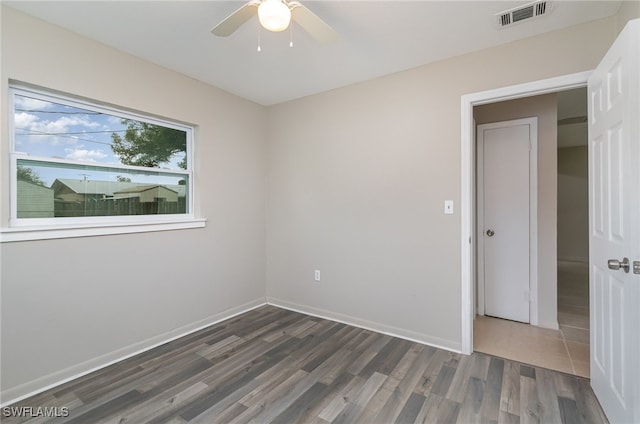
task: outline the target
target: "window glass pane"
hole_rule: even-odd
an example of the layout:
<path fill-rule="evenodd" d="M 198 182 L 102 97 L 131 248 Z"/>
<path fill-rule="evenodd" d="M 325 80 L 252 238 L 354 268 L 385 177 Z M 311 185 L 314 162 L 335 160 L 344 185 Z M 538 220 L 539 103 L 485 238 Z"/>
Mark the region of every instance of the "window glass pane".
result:
<path fill-rule="evenodd" d="M 145 171 L 108 167 L 38 161 L 25 159 L 17 159 L 17 218 L 39 218 L 174 214 L 188 214 L 188 200 L 189 174 L 164 172 L 151 170 Z"/>
<path fill-rule="evenodd" d="M 131 165 L 174 170 L 187 169 L 187 131 L 121 117 L 101 112 L 29 96 L 26 94 L 14 93 L 15 151 L 38 157 L 118 165 Z"/>

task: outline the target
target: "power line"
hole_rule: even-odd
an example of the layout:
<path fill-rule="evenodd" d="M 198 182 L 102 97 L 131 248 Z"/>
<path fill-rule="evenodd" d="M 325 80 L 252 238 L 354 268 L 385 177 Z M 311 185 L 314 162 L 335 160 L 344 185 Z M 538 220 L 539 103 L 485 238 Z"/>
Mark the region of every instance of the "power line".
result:
<path fill-rule="evenodd" d="M 69 132 L 38 132 L 33 130 L 29 130 L 21 128 L 18 129 L 29 132 L 30 131 L 34 132 L 33 136 L 34 135 L 73 135 L 90 134 L 107 133 L 126 132 L 126 129 L 120 130 L 114 130 L 92 131 Z"/>
<path fill-rule="evenodd" d="M 70 138 L 74 140 L 80 141 L 84 141 L 92 143 L 100 144 L 104 145 L 111 146 L 111 143 L 103 142 L 87 139 L 85 139 L 73 136 L 61 134 L 57 134 L 53 133 L 54 134 L 44 132 L 34 131 L 22 130 L 27 132 L 19 134 L 20 135 L 37 135 L 52 136 L 56 136 L 66 138 Z"/>
<path fill-rule="evenodd" d="M 15 108 L 15 111 L 23 112 L 38 113 L 64 114 L 70 114 L 91 115 L 104 115 L 103 113 L 99 112 L 93 112 L 85 111 L 81 112 L 53 111 L 49 111 L 33 109 L 25 109 Z"/>

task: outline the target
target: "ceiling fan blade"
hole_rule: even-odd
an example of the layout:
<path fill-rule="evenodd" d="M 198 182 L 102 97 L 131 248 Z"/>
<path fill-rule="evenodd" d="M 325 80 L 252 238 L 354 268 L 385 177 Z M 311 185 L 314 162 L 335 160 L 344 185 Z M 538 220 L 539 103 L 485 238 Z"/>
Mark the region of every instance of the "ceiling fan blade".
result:
<path fill-rule="evenodd" d="M 256 14 L 256 7 L 260 4 L 259 0 L 251 1 L 245 4 L 223 20 L 211 30 L 211 33 L 217 36 L 225 37 L 230 35 L 238 29 L 243 24 Z"/>
<path fill-rule="evenodd" d="M 292 1 L 288 3 L 292 10 L 292 18 L 297 23 L 315 39 L 322 44 L 332 43 L 338 39 L 338 35 L 336 31 L 310 10 L 297 1 Z"/>

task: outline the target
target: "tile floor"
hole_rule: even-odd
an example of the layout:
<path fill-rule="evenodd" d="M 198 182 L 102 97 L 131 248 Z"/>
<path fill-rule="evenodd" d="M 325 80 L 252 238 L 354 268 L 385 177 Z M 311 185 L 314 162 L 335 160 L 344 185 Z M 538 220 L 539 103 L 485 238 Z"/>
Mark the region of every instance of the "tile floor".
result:
<path fill-rule="evenodd" d="M 516 322 L 479 315 L 474 322 L 474 350 L 481 352 L 584 377 L 589 377 L 589 332 L 588 265 L 583 263 L 569 262 L 558 262 L 558 312 L 559 330 L 546 329 Z"/>

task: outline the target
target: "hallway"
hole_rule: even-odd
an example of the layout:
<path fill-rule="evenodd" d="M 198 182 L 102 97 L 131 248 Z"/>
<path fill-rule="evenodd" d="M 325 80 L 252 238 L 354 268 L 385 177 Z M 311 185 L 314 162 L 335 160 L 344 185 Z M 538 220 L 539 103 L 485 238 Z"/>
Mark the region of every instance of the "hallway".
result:
<path fill-rule="evenodd" d="M 572 262 L 558 262 L 558 314 L 559 330 L 546 329 L 516 322 L 485 316 L 477 316 L 474 322 L 474 351 L 485 353 L 525 363 L 589 378 L 589 310 L 588 265 L 584 263 Z"/>

